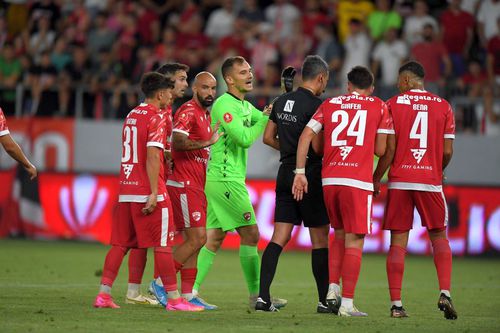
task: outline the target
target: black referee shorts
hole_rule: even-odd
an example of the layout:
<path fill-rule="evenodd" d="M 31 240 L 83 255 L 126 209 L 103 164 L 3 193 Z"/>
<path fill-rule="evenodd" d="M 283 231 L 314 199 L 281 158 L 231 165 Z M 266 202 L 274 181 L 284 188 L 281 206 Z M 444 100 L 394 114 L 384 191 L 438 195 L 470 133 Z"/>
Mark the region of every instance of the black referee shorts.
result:
<path fill-rule="evenodd" d="M 323 198 L 321 175 L 321 163 L 315 163 L 306 167 L 306 174 L 308 181 L 308 194 L 304 193 L 303 199 L 298 202 L 293 198 L 292 187 L 295 175 L 294 172 L 295 166 L 282 164 L 279 169 L 276 182 L 276 195 L 275 216 L 274 221 L 279 222 L 290 223 L 296 225 L 300 225 L 303 220 L 305 227 L 317 227 L 330 224 L 329 222 Z"/>

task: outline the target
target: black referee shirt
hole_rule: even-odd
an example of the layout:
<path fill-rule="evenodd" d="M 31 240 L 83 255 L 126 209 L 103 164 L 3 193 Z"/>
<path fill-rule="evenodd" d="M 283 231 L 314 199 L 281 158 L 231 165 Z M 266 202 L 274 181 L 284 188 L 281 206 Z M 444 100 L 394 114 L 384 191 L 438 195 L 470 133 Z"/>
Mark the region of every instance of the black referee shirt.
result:
<path fill-rule="evenodd" d="M 272 111 L 270 115 L 270 119 L 277 124 L 277 129 L 280 148 L 280 161 L 284 164 L 291 164 L 295 165 L 296 161 L 296 154 L 299 138 L 303 130 L 323 101 L 307 89 L 300 87 L 296 91 L 290 92 L 282 95 L 274 102 Z M 315 162 L 321 162 L 321 157 L 314 153 L 311 146 L 308 153 L 308 163 Z"/>

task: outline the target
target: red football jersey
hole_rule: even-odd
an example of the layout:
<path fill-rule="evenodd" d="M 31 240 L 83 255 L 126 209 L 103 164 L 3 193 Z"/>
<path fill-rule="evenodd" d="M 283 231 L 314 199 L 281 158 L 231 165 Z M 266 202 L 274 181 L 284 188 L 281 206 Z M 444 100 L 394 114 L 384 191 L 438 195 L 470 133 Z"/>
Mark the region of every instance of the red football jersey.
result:
<path fill-rule="evenodd" d="M 166 143 L 165 150 L 169 152 L 171 151 L 171 141 L 173 125 L 172 112 L 172 108 L 173 107 L 169 106 L 165 109 L 162 109 L 166 117 L 165 125 L 166 129 L 166 134 L 165 132 L 166 138 Z"/>
<path fill-rule="evenodd" d="M 426 91 L 415 89 L 395 96 L 388 101 L 388 107 L 393 119 L 396 141 L 396 150 L 389 174 L 389 188 L 408 190 L 413 190 L 441 192 L 442 186 L 443 139 L 454 139 L 455 128 L 454 117 L 450 104 L 442 98 Z"/>
<path fill-rule="evenodd" d="M 179 186 L 186 185 L 196 187 L 203 190 L 205 186 L 207 164 L 210 152 L 210 147 L 206 147 L 201 149 L 188 151 L 180 151 L 172 150 L 172 154 L 174 161 L 174 170 L 172 176 L 169 178 L 168 185 Z M 192 99 L 182 105 L 175 113 L 173 131 L 187 135 L 190 140 L 197 141 L 209 140 L 212 136 L 211 119 L 209 112 L 205 110 Z"/>
<path fill-rule="evenodd" d="M 322 171 L 322 185 L 343 185 L 373 191 L 373 162 L 376 133 L 393 134 L 392 121 L 386 105 L 383 101 L 376 97 L 360 95 L 353 93 L 329 99 L 323 102 L 307 126 L 317 133 L 324 127 L 324 153 Z"/>
<path fill-rule="evenodd" d="M 122 154 L 120 175 L 119 202 L 146 202 L 148 197 L 151 192 L 146 168 L 147 152 L 147 147 L 158 147 L 160 156 L 160 166 L 158 182 L 158 202 L 167 199 L 164 175 L 164 166 L 165 160 L 163 152 L 166 144 L 165 126 L 166 118 L 164 112 L 152 105 L 143 103 L 130 111 L 125 120 L 122 132 Z"/>
<path fill-rule="evenodd" d="M 10 133 L 7 126 L 6 119 L 1 108 L 0 109 L 0 136 L 2 136 L 6 135 Z"/>

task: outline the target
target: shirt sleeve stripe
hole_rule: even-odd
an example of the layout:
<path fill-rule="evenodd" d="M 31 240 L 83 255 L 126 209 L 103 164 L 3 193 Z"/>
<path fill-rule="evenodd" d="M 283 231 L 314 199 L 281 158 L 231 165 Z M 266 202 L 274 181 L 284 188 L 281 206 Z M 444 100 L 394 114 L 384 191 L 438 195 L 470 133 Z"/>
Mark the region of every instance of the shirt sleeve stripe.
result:
<path fill-rule="evenodd" d="M 7 128 L 6 130 L 0 131 L 0 136 L 3 136 L 11 133 L 9 131 Z"/>
<path fill-rule="evenodd" d="M 189 136 L 189 132 L 188 132 L 184 130 L 174 128 L 173 131 L 174 132 L 182 133 L 183 134 L 187 136 Z"/>
<path fill-rule="evenodd" d="M 447 139 L 455 139 L 455 135 L 453 134 L 444 134 L 444 138 Z"/>
<path fill-rule="evenodd" d="M 322 128 L 323 127 L 321 123 L 320 123 L 314 119 L 312 119 L 308 122 L 307 127 L 308 127 L 312 129 L 316 134 L 320 132 Z"/>
<path fill-rule="evenodd" d="M 391 129 L 379 129 L 378 128 L 377 133 L 382 134 L 395 134 L 395 131 Z"/>
<path fill-rule="evenodd" d="M 157 147 L 163 149 L 164 149 L 164 145 L 162 143 L 156 142 L 147 142 L 146 146 L 149 147 Z"/>

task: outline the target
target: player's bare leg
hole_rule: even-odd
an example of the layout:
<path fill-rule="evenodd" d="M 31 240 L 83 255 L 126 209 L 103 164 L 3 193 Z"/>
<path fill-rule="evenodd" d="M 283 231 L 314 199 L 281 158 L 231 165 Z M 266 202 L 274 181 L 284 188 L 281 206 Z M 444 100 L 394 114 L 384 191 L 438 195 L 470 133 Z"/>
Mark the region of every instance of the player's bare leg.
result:
<path fill-rule="evenodd" d="M 458 318 L 457 313 L 453 305 L 450 292 L 451 282 L 452 260 L 452 255 L 450 246 L 446 234 L 446 228 L 441 229 L 427 231 L 432 244 L 434 260 L 438 277 L 440 292 L 440 297 L 438 303 L 438 308 L 443 311 L 446 319 L 449 319 L 453 320 Z"/>
<path fill-rule="evenodd" d="M 259 311 L 277 311 L 277 309 L 272 305 L 270 293 L 270 287 L 274 277 L 278 263 L 279 257 L 283 249 L 286 245 L 289 242 L 294 225 L 290 223 L 279 222 L 275 222 L 273 234 L 271 240 L 268 244 L 262 256 L 260 278 L 259 296 L 256 302 L 255 309 Z"/>
<path fill-rule="evenodd" d="M 114 303 L 111 294 L 111 289 L 120 267 L 124 256 L 125 256 L 129 249 L 125 247 L 119 246 L 112 246 L 108 252 L 105 260 L 99 293 L 96 298 L 94 303 L 94 307 L 99 308 L 119 308 L 119 306 Z"/>
<path fill-rule="evenodd" d="M 362 317 L 367 316 L 367 314 L 358 310 L 353 303 L 354 293 L 359 275 L 361 264 L 363 244 L 365 235 L 363 234 L 358 234 L 346 233 L 345 238 L 345 252 L 342 267 L 342 271 L 341 275 L 342 281 L 342 296 L 341 305 L 338 312 L 339 316 L 351 316 Z"/>
<path fill-rule="evenodd" d="M 345 250 L 345 233 L 344 229 L 337 228 L 334 233 L 334 237 L 331 242 L 329 249 L 329 287 L 327 297 L 327 303 L 332 311 L 337 314 L 340 306 L 341 300 L 341 291 L 340 282 L 343 262 Z"/>
<path fill-rule="evenodd" d="M 403 308 L 401 296 L 402 283 L 404 272 L 405 258 L 407 251 L 406 251 L 409 235 L 409 231 L 391 231 L 391 245 L 387 256 L 386 267 L 391 303 L 390 316 L 394 318 L 401 318 L 408 317 L 405 309 Z"/>
<path fill-rule="evenodd" d="M 225 238 L 226 234 L 222 229 L 218 228 L 212 228 L 206 230 L 207 236 L 207 240 L 205 244 L 201 249 L 198 256 L 197 265 L 197 274 L 195 282 L 193 288 L 193 293 L 198 294 L 200 287 L 207 275 L 213 264 L 213 261 L 216 254 Z"/>
<path fill-rule="evenodd" d="M 331 310 L 326 303 L 326 299 L 328 291 L 329 283 L 328 258 L 329 257 L 328 250 L 328 242 L 330 225 L 322 225 L 324 226 L 312 227 L 309 228 L 309 232 L 312 244 L 311 261 L 312 270 L 316 283 L 318 294 L 318 301 L 317 312 L 322 313 L 329 313 Z"/>
<path fill-rule="evenodd" d="M 129 276 L 127 293 L 125 302 L 128 304 L 155 305 L 158 305 L 159 302 L 155 299 L 142 294 L 140 290 L 142 279 L 146 264 L 147 258 L 147 249 L 143 248 L 141 249 L 135 248 L 130 250 L 128 261 Z"/>

